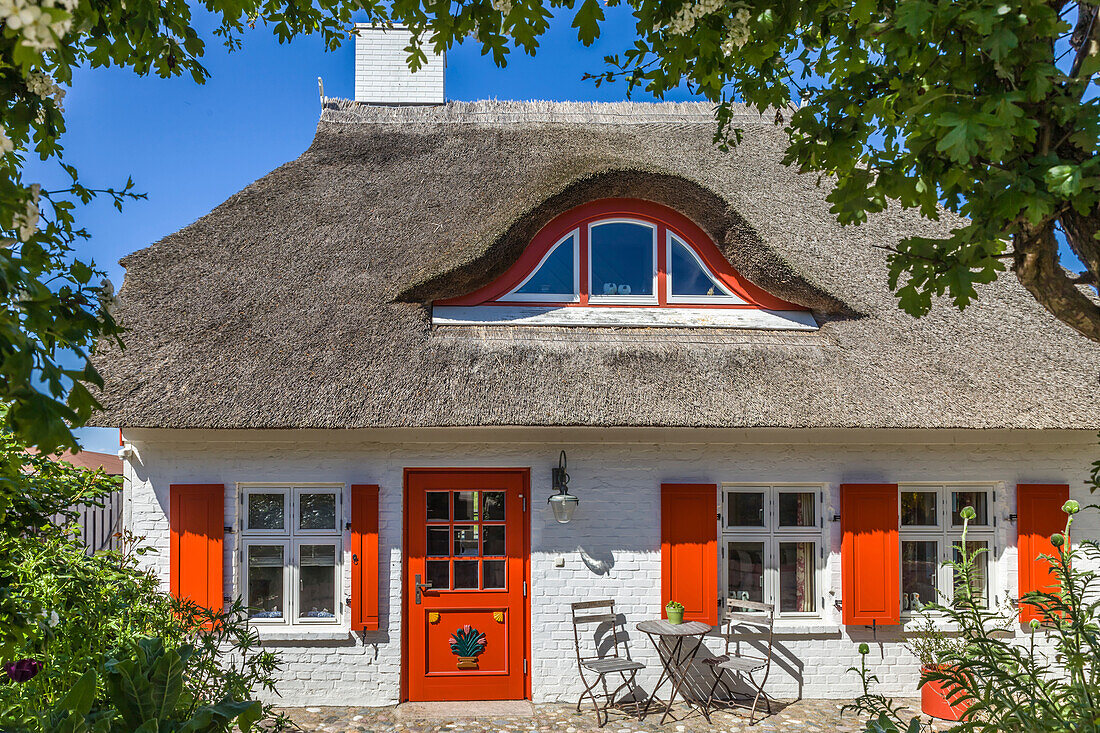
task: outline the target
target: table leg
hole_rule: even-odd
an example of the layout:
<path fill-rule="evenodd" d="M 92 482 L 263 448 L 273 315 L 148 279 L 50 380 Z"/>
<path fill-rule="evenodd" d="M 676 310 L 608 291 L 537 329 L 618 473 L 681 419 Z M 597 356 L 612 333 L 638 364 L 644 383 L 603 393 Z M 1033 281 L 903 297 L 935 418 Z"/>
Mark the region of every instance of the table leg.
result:
<path fill-rule="evenodd" d="M 698 654 L 704 638 L 700 635 L 695 646 L 685 659 L 681 660 L 682 643 L 686 637 L 679 637 L 670 660 L 671 667 L 670 676 L 673 681 L 673 688 L 665 714 L 661 720 L 662 726 L 673 707 L 677 693 L 688 707 L 698 707 L 708 722 L 711 723 L 709 712 L 706 706 L 695 705 L 680 691 L 687 679 L 692 663 Z"/>

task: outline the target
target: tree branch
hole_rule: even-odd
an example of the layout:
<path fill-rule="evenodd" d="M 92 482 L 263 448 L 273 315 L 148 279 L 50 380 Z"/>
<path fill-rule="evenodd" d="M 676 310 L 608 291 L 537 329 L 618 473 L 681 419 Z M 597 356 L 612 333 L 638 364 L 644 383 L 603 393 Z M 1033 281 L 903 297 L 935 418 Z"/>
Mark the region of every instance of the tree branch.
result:
<path fill-rule="evenodd" d="M 1100 306 L 1079 289 L 1058 261 L 1058 244 L 1054 234 L 1054 225 L 1050 223 L 1041 228 L 1023 232 L 1014 236 L 1015 253 L 1014 270 L 1020 282 L 1044 308 L 1057 318 L 1087 338 L 1100 343 Z"/>

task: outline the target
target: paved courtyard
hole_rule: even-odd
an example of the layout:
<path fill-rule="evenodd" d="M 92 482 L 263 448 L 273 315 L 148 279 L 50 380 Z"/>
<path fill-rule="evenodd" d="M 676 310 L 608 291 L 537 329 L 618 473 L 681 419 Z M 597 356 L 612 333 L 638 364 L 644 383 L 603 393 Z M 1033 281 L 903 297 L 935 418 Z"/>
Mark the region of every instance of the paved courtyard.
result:
<path fill-rule="evenodd" d="M 312 708 L 287 708 L 283 710 L 302 730 L 335 733 L 343 731 L 367 731 L 383 733 L 586 733 L 598 731 L 591 708 L 577 712 L 573 706 L 557 704 L 542 704 L 533 707 L 533 715 L 497 714 L 490 710 L 483 718 L 433 716 L 420 718 L 403 707 L 365 708 L 334 707 Z M 800 700 L 773 707 L 773 714 L 764 717 L 750 728 L 746 714 L 723 712 L 714 713 L 712 725 L 697 714 L 686 715 L 681 721 L 668 720 L 664 726 L 659 725 L 660 713 L 651 714 L 642 722 L 620 715 L 613 715 L 603 733 L 663 732 L 667 733 L 800 733 L 804 731 L 850 733 L 862 730 L 861 720 L 851 713 L 841 714 L 842 700 Z M 910 708 L 920 707 L 915 701 L 910 701 Z M 934 730 L 944 730 L 947 726 L 940 724 Z"/>

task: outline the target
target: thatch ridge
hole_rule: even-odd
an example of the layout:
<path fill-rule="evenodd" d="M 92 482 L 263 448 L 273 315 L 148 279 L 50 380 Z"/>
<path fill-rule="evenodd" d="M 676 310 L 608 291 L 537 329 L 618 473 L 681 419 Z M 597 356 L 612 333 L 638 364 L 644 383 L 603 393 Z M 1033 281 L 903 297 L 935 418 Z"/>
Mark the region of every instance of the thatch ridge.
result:
<path fill-rule="evenodd" d="M 926 222 L 911 212 L 891 210 L 858 227 L 839 228 L 816 181 L 780 164 L 785 136 L 767 117 L 744 113 L 745 140 L 728 154 L 715 149 L 708 105 L 600 105 L 542 102 L 478 102 L 419 108 L 377 108 L 327 100 L 314 142 L 304 154 L 245 188 L 190 226 L 128 257 L 118 314 L 128 330 L 123 354 L 106 346 L 98 358 L 107 382 L 100 424 L 131 427 L 332 428 L 505 425 L 735 427 L 1100 428 L 1095 369 L 1100 350 L 1045 313 L 1010 276 L 982 289 L 982 300 L 962 314 L 945 302 L 919 321 L 900 313 L 888 287 L 884 252 L 877 247 L 913 233 L 945 232 L 953 221 Z M 761 287 L 812 308 L 823 325 L 817 333 L 660 332 L 641 330 L 431 328 L 429 299 L 470 289 L 507 267 L 539 224 L 583 199 L 636 192 L 683 211 L 708 231 L 731 262 Z"/>

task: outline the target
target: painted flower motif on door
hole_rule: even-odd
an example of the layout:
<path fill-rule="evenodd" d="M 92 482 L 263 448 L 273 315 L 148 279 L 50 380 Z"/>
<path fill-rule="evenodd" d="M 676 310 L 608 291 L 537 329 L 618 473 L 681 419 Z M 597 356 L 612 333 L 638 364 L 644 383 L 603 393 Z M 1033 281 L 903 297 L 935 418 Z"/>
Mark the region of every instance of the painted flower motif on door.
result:
<path fill-rule="evenodd" d="M 450 649 L 458 658 L 458 669 L 478 669 L 477 656 L 484 651 L 486 644 L 486 635 L 468 624 L 453 633 L 450 639 Z"/>

